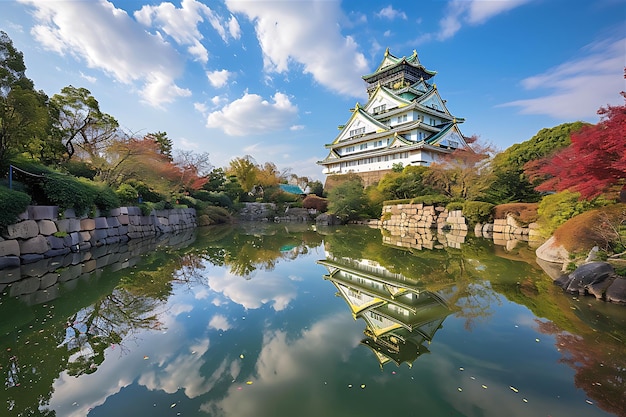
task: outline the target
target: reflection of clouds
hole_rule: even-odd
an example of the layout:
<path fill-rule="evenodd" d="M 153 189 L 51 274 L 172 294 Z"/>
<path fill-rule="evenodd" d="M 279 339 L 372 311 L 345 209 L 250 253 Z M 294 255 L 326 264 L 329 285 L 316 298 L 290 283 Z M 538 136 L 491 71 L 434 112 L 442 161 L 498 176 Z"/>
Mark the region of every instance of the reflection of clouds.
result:
<path fill-rule="evenodd" d="M 197 300 L 200 300 L 205 299 L 209 297 L 210 293 L 208 289 L 203 287 L 203 288 L 198 291 L 194 294 L 194 298 Z"/>
<path fill-rule="evenodd" d="M 212 317 L 209 323 L 208 327 L 211 329 L 220 330 L 225 331 L 230 329 L 231 325 L 226 317 L 220 314 L 216 314 L 216 315 Z"/>
<path fill-rule="evenodd" d="M 106 350 L 105 361 L 95 373 L 82 375 L 78 378 L 70 376 L 64 371 L 54 383 L 49 408 L 55 410 L 57 416 L 78 417 L 86 416 L 90 409 L 100 406 L 111 396 L 115 395 L 123 388 L 130 385 L 137 380 L 151 390 L 162 390 L 169 393 L 176 392 L 180 387 L 184 387 L 186 395 L 191 398 L 208 392 L 223 373 L 233 370 L 232 364 L 224 361 L 211 376 L 203 377 L 199 372 L 205 361 L 202 356 L 209 350 L 209 338 L 194 341 L 186 350 L 180 352 L 181 336 L 177 331 L 160 332 L 145 332 L 140 335 L 142 342 L 139 346 L 141 350 L 137 349 L 138 345 L 126 346 L 134 349 L 125 354 L 118 354 L 119 347 L 112 347 Z M 166 328 L 176 329 L 176 315 L 191 312 L 192 306 L 180 303 L 174 305 L 160 318 Z"/>
<path fill-rule="evenodd" d="M 246 280 L 236 275 L 224 271 L 224 275 L 220 276 L 216 275 L 212 275 L 208 277 L 208 284 L 212 290 L 222 294 L 234 302 L 241 305 L 247 309 L 259 309 L 262 305 L 270 303 L 275 311 L 280 311 L 286 308 L 292 300 L 296 299 L 297 290 L 292 280 L 286 279 L 279 274 L 273 273 L 270 271 L 259 271 L 255 278 Z"/>
<path fill-rule="evenodd" d="M 241 393 L 238 389 L 239 385 L 233 385 L 222 400 L 203 403 L 201 410 L 212 415 L 231 415 L 240 417 L 274 415 L 276 410 L 280 409 L 282 401 L 290 401 L 276 393 L 289 392 L 292 397 L 295 390 L 301 389 L 297 394 L 302 404 L 316 403 L 325 396 L 311 388 L 318 386 L 323 389 L 322 381 L 311 381 L 311 375 L 331 375 L 336 372 L 337 360 L 347 361 L 352 348 L 358 347 L 362 332 L 349 317 L 341 312 L 314 324 L 309 330 L 304 331 L 298 339 L 289 338 L 284 331 L 269 331 L 264 336 L 263 346 L 256 364 L 256 377 L 244 377 L 253 382 L 253 386 L 245 391 L 245 401 L 242 401 Z"/>

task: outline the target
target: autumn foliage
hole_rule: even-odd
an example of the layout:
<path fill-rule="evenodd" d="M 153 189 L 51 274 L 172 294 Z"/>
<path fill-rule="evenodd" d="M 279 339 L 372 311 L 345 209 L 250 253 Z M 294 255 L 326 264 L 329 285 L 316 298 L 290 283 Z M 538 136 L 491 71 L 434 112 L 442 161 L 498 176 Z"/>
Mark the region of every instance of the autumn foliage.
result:
<path fill-rule="evenodd" d="M 590 199 L 600 195 L 617 193 L 626 186 L 626 105 L 620 106 L 609 106 L 598 111 L 602 118 L 598 124 L 586 126 L 571 135 L 571 145 L 550 157 L 527 163 L 524 168 L 526 175 L 534 182 L 539 184 L 536 189 L 543 192 L 568 190 L 580 193 L 582 199 Z"/>

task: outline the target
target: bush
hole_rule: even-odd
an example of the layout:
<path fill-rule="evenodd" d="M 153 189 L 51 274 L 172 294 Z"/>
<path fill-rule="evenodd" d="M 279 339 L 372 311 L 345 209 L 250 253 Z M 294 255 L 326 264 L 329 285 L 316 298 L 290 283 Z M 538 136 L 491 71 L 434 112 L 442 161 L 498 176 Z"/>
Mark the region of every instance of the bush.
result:
<path fill-rule="evenodd" d="M 328 200 L 313 194 L 308 194 L 302 202 L 302 207 L 309 209 L 314 209 L 320 212 L 326 212 L 328 205 Z"/>
<path fill-rule="evenodd" d="M 198 220 L 198 226 L 204 226 L 216 224 L 229 224 L 233 222 L 233 218 L 227 210 L 221 207 L 207 206 L 199 213 Z"/>
<path fill-rule="evenodd" d="M 30 196 L 27 194 L 22 192 L 9 189 L 4 187 L 0 187 L 0 226 L 5 227 L 16 222 L 19 215 L 25 211 L 31 200 Z"/>
<path fill-rule="evenodd" d="M 551 235 L 557 228 L 571 218 L 600 205 L 604 202 L 596 200 L 593 201 L 579 200 L 580 194 L 568 191 L 561 192 L 545 196 L 539 204 L 537 210 L 539 219 L 538 220 L 541 225 L 543 234 L 547 236 Z"/>
<path fill-rule="evenodd" d="M 463 210 L 464 204 L 463 202 L 454 201 L 449 203 L 445 206 L 448 211 Z"/>
<path fill-rule="evenodd" d="M 114 190 L 108 186 L 104 184 L 94 184 L 97 193 L 94 201 L 95 205 L 101 210 L 107 212 L 114 208 L 120 207 L 120 199 Z"/>
<path fill-rule="evenodd" d="M 494 206 L 493 204 L 479 201 L 466 201 L 463 206 L 463 216 L 467 219 L 469 224 L 474 225 L 478 223 L 489 223 L 494 219 L 492 214 Z"/>
<path fill-rule="evenodd" d="M 136 189 L 132 185 L 124 183 L 120 185 L 116 191 L 116 193 L 121 203 L 125 205 L 134 204 L 138 203 L 138 193 Z"/>
<path fill-rule="evenodd" d="M 509 203 L 498 205 L 494 208 L 494 218 L 499 219 L 504 219 L 508 215 L 510 215 L 523 225 L 527 225 L 538 220 L 538 203 Z"/>
<path fill-rule="evenodd" d="M 424 195 L 416 197 L 412 199 L 412 203 L 418 204 L 421 203 L 425 205 L 441 206 L 445 205 L 450 202 L 450 198 L 446 196 L 438 194 L 431 195 Z"/>
<path fill-rule="evenodd" d="M 42 188 L 48 201 L 51 203 L 60 207 L 61 211 L 70 208 L 74 209 L 78 216 L 86 214 L 93 208 L 98 192 L 95 186 L 81 181 L 74 177 L 55 173 L 45 177 L 42 182 Z"/>
<path fill-rule="evenodd" d="M 554 232 L 554 239 L 569 252 L 573 253 L 580 252 L 587 253 L 593 246 L 599 246 L 602 250 L 614 253 L 618 253 L 624 251 L 624 243 L 626 243 L 626 204 L 615 204 L 615 205 L 587 211 L 568 220 L 558 227 Z"/>

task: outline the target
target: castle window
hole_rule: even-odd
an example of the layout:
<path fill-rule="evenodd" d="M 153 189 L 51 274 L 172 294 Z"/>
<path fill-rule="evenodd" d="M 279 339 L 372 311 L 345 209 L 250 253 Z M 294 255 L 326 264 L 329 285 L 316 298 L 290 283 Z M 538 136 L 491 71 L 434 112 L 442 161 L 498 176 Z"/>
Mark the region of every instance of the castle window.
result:
<path fill-rule="evenodd" d="M 374 107 L 373 110 L 373 114 L 377 114 L 382 113 L 385 111 L 386 111 L 386 104 L 382 104 L 382 105 Z"/>
<path fill-rule="evenodd" d="M 361 127 L 361 128 L 350 130 L 349 135 L 350 137 L 365 133 L 365 127 Z"/>

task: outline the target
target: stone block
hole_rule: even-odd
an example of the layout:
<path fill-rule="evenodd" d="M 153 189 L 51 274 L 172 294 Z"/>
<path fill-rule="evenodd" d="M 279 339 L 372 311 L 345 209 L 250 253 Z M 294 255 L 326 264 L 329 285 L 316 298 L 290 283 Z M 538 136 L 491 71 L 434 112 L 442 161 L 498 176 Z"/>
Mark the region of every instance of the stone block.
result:
<path fill-rule="evenodd" d="M 88 231 L 81 231 L 79 234 L 80 238 L 80 242 L 86 242 L 90 241 L 91 237 L 91 233 Z"/>
<path fill-rule="evenodd" d="M 128 214 L 124 214 L 117 216 L 118 222 L 122 225 L 127 225 L 130 223 L 129 216 Z"/>
<path fill-rule="evenodd" d="M 69 233 L 77 232 L 81 231 L 81 224 L 80 220 L 75 218 L 69 219 L 63 219 L 56 222 L 58 231 Z"/>
<path fill-rule="evenodd" d="M 26 239 L 34 237 L 39 234 L 39 228 L 36 221 L 32 220 L 26 220 L 21 222 L 7 226 L 7 231 L 5 236 L 9 239 Z"/>
<path fill-rule="evenodd" d="M 44 289 L 41 289 L 32 294 L 31 295 L 29 304 L 34 305 L 46 303 L 51 301 L 57 298 L 61 295 L 59 286 L 60 285 L 56 284 L 52 286 Z"/>
<path fill-rule="evenodd" d="M 120 226 L 120 223 L 117 217 L 108 217 L 106 218 L 109 229 L 110 228 L 115 228 Z"/>
<path fill-rule="evenodd" d="M 88 231 L 95 230 L 96 226 L 95 221 L 94 219 L 86 218 L 80 220 L 80 227 L 81 231 Z"/>
<path fill-rule="evenodd" d="M 58 231 L 57 228 L 56 224 L 51 220 L 38 220 L 37 222 L 39 229 L 39 234 L 46 236 L 52 235 Z"/>
<path fill-rule="evenodd" d="M 74 209 L 66 209 L 63 213 L 62 217 L 65 219 L 72 219 L 77 217 Z"/>
<path fill-rule="evenodd" d="M 46 236 L 46 239 L 51 249 L 59 249 L 71 246 L 72 245 L 66 245 L 65 239 L 60 237 L 52 236 Z"/>
<path fill-rule="evenodd" d="M 19 242 L 20 250 L 21 255 L 31 254 L 42 254 L 46 252 L 50 249 L 49 243 L 45 237 L 40 235 Z"/>
<path fill-rule="evenodd" d="M 39 277 L 32 277 L 28 278 L 25 278 L 11 284 L 9 292 L 10 296 L 18 296 L 33 293 L 39 289 L 40 281 Z"/>
<path fill-rule="evenodd" d="M 108 224 L 107 219 L 104 217 L 96 217 L 95 219 L 94 217 L 95 228 L 98 229 L 105 229 L 109 227 Z"/>
<path fill-rule="evenodd" d="M 76 279 L 81 275 L 82 271 L 82 265 L 76 264 L 68 267 L 59 272 L 58 282 L 65 282 Z"/>
<path fill-rule="evenodd" d="M 70 252 L 70 248 L 66 248 L 52 249 L 51 249 L 44 253 L 44 257 L 49 258 L 66 255 Z"/>
<path fill-rule="evenodd" d="M 130 215 L 140 216 L 142 214 L 140 208 L 135 206 L 130 206 L 132 207 L 127 207 L 127 214 Z"/>
<path fill-rule="evenodd" d="M 59 275 L 58 273 L 53 272 L 49 272 L 41 277 L 40 280 L 40 285 L 39 289 L 44 289 L 49 287 L 57 283 Z"/>
<path fill-rule="evenodd" d="M 95 259 L 94 259 L 87 261 L 82 264 L 82 270 L 81 275 L 89 273 L 95 270 L 96 268 L 97 263 Z"/>
<path fill-rule="evenodd" d="M 21 262 L 19 256 L 4 256 L 0 258 L 0 283 L 5 282 L 3 281 L 5 273 L 5 270 L 11 270 L 15 268 L 19 268 Z M 18 269 L 17 275 L 17 279 L 19 279 L 20 274 Z"/>
<path fill-rule="evenodd" d="M 13 239 L 8 240 L 4 240 L 0 242 L 0 257 L 9 256 L 13 255 L 14 256 L 20 256 L 20 247 L 18 241 Z"/>
<path fill-rule="evenodd" d="M 58 206 L 28 206 L 28 212 L 29 218 L 33 220 L 56 220 L 58 217 Z"/>

